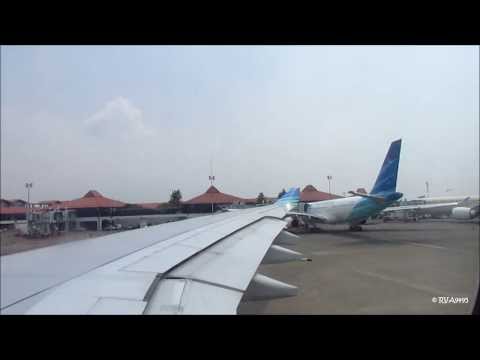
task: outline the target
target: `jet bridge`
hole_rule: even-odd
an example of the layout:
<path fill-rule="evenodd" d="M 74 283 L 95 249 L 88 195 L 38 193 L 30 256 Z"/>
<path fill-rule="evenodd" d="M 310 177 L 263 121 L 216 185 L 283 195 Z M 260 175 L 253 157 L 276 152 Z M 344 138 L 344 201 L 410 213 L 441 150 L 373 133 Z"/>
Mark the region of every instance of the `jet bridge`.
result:
<path fill-rule="evenodd" d="M 27 235 L 31 237 L 45 237 L 57 235 L 61 232 L 67 232 L 76 228 L 77 221 L 75 211 L 73 210 L 63 210 L 53 209 L 55 210 L 41 211 L 34 211 L 27 214 Z"/>

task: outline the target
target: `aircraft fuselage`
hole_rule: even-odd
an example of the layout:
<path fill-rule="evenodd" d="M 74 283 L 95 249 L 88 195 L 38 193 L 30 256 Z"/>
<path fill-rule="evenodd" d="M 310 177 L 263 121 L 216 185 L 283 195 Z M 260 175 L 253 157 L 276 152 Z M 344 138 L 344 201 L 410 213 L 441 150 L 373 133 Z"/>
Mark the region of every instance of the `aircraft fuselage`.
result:
<path fill-rule="evenodd" d="M 308 204 L 305 212 L 314 216 L 327 219 L 326 224 L 338 224 L 342 223 L 357 224 L 381 212 L 385 208 L 389 206 L 398 199 L 395 195 L 393 200 L 386 201 L 381 204 L 373 199 L 357 196 L 351 196 L 353 197 L 316 202 Z M 400 197 L 402 195 L 398 193 Z"/>

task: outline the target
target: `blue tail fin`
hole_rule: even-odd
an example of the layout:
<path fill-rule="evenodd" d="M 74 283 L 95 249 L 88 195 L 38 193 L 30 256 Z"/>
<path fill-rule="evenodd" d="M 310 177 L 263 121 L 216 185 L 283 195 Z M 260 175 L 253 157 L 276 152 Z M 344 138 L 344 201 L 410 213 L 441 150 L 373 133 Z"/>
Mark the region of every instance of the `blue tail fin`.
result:
<path fill-rule="evenodd" d="M 292 188 L 287 192 L 279 199 L 274 203 L 285 207 L 286 210 L 289 211 L 298 205 L 298 204 L 300 200 L 300 189 L 298 188 Z"/>
<path fill-rule="evenodd" d="M 384 161 L 373 188 L 370 193 L 373 194 L 377 194 L 395 192 L 396 190 L 397 177 L 399 162 L 401 146 L 401 138 L 391 143 L 390 147 Z"/>

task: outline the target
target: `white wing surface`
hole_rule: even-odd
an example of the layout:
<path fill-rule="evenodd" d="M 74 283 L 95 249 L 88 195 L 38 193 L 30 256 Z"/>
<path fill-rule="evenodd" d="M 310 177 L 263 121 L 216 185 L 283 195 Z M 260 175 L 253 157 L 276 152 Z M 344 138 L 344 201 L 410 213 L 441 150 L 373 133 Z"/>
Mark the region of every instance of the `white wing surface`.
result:
<path fill-rule="evenodd" d="M 238 305 L 250 284 L 260 278 L 256 271 L 263 259 L 279 262 L 303 259 L 301 254 L 277 246 L 286 239 L 290 241 L 292 237 L 282 230 L 287 223 L 281 219 L 285 216 L 284 202 L 273 205 L 229 213 L 211 215 L 114 234 L 94 239 L 78 241 L 1 257 L 1 314 L 23 313 L 32 314 L 235 314 Z M 250 298 L 260 297 L 264 294 L 275 294 L 270 298 L 294 295 L 296 288 L 271 279 L 261 278 L 263 285 L 251 286 L 257 293 Z"/>

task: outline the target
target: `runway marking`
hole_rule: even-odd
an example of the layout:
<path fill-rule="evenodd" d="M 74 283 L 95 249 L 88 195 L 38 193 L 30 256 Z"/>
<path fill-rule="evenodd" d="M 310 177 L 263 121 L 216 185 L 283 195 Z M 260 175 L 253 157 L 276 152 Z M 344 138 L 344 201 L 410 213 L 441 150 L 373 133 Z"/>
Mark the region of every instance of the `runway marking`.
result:
<path fill-rule="evenodd" d="M 439 296 L 439 295 L 451 293 L 452 292 L 447 292 L 443 291 L 427 286 L 416 284 L 406 281 L 399 279 L 393 278 L 389 276 L 379 274 L 366 271 L 361 271 L 356 269 L 352 269 L 356 272 L 360 274 L 376 278 L 406 286 L 414 289 L 426 292 L 433 295 Z"/>
<path fill-rule="evenodd" d="M 320 256 L 327 255 L 331 255 L 340 254 L 342 253 L 331 251 L 315 251 L 310 253 L 313 255 Z"/>
<path fill-rule="evenodd" d="M 450 252 L 457 253 L 469 254 L 472 252 L 461 250 L 462 249 L 457 249 L 441 246 L 434 245 L 428 244 L 419 243 L 415 242 L 408 242 L 408 244 L 415 246 L 425 247 L 428 248 L 432 248 L 436 249 L 445 250 Z"/>
<path fill-rule="evenodd" d="M 409 244 L 417 246 L 425 247 L 429 248 L 433 248 L 445 250 L 452 250 L 452 249 L 442 246 L 432 245 L 428 244 L 424 244 L 415 242 L 409 242 Z"/>
<path fill-rule="evenodd" d="M 369 251 L 367 250 L 355 250 L 353 251 L 315 251 L 311 252 L 312 255 L 319 256 L 338 255 L 348 255 L 362 253 L 366 253 Z"/>

